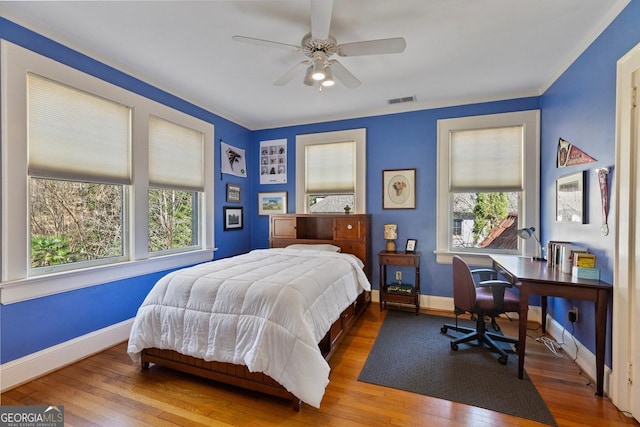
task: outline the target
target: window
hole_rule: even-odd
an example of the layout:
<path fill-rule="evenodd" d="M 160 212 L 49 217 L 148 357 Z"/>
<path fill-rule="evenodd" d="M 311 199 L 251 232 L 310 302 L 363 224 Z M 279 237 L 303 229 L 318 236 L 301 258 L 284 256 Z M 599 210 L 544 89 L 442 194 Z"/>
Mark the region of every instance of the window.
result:
<path fill-rule="evenodd" d="M 79 262 L 121 257 L 125 256 L 123 240 L 123 184 L 130 184 L 130 134 L 131 112 L 129 108 L 85 92 L 58 83 L 29 72 L 27 76 L 28 138 L 28 169 L 30 193 L 29 213 L 30 219 L 31 268 L 34 274 L 62 269 L 53 267 Z"/>
<path fill-rule="evenodd" d="M 538 221 L 539 129 L 539 111 L 534 111 L 519 112 L 442 120 L 438 121 L 438 207 L 437 252 L 438 262 L 450 262 L 452 254 L 462 254 L 469 258 L 479 255 L 474 261 L 479 265 L 485 262 L 483 254 L 494 253 L 535 253 L 535 247 L 524 247 L 524 242 L 516 236 L 515 230 L 524 226 L 537 226 Z"/>
<path fill-rule="evenodd" d="M 149 183 L 151 187 L 149 191 L 149 252 L 174 251 L 198 246 L 198 205 L 199 193 L 204 192 L 203 151 L 204 136 L 202 133 L 151 115 L 149 119 Z"/>
<path fill-rule="evenodd" d="M 462 236 L 462 229 L 463 219 L 461 218 L 453 218 L 453 225 L 452 234 L 455 236 Z"/>
<path fill-rule="evenodd" d="M 366 164 L 366 129 L 360 129 L 296 136 L 296 210 L 300 213 L 344 213 L 345 206 L 350 206 L 353 213 L 363 213 L 366 209 Z"/>
<path fill-rule="evenodd" d="M 213 126 L 200 120 L 3 40 L 1 44 L 2 54 L 2 178 L 0 182 L 3 194 L 0 303 L 5 304 L 210 260 L 213 252 L 213 182 L 205 177 L 213 175 Z"/>

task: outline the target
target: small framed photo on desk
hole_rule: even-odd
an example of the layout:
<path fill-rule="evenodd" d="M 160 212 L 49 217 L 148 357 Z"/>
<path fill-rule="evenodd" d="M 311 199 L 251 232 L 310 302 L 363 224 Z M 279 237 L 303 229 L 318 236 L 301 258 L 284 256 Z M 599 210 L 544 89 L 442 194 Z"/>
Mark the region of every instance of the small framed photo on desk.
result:
<path fill-rule="evenodd" d="M 417 244 L 417 240 L 415 239 L 408 239 L 406 245 L 405 252 L 410 253 L 416 252 L 415 251 Z"/>

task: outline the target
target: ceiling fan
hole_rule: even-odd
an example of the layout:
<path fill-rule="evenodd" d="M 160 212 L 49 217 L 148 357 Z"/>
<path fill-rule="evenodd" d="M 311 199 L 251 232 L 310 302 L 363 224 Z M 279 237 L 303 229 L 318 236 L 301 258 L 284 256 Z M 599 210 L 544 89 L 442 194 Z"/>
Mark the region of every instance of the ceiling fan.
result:
<path fill-rule="evenodd" d="M 277 48 L 303 53 L 307 58 L 297 64 L 275 82 L 274 85 L 279 86 L 285 85 L 304 69 L 306 70 L 303 84 L 310 86 L 318 85 L 319 91 L 324 87 L 329 87 L 335 84 L 334 76 L 350 90 L 357 87 L 362 83 L 336 59 L 332 58 L 333 55 L 344 57 L 381 54 L 400 53 L 406 49 L 406 42 L 403 37 L 399 37 L 338 44 L 335 38 L 330 35 L 330 30 L 333 0 L 311 0 L 311 32 L 304 36 L 299 46 L 290 44 L 237 35 L 231 38 L 236 41 Z"/>

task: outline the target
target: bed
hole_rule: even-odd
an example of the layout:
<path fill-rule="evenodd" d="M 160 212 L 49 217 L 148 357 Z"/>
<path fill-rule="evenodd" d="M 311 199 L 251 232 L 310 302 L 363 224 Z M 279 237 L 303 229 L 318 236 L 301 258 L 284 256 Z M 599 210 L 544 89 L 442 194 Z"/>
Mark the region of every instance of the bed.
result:
<path fill-rule="evenodd" d="M 329 377 L 328 360 L 353 324 L 369 303 L 371 286 L 362 268 L 364 263 L 354 255 L 333 250 L 327 245 L 321 249 L 304 245 L 282 248 L 261 249 L 233 257 L 214 261 L 175 271 L 160 279 L 150 292 L 138 311 L 130 335 L 128 350 L 130 357 L 146 369 L 153 363 L 196 375 L 291 400 L 294 409 L 299 410 L 302 402 L 319 408 Z"/>

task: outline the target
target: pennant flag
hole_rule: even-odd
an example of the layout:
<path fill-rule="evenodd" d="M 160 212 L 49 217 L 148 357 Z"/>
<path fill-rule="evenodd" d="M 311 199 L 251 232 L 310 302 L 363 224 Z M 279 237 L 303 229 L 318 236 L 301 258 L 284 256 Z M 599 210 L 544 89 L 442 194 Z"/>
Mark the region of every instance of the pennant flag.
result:
<path fill-rule="evenodd" d="M 242 177 L 247 177 L 246 170 L 245 150 L 234 147 L 221 141 L 221 172 Z"/>
<path fill-rule="evenodd" d="M 595 162 L 598 161 L 564 139 L 560 138 L 558 143 L 557 154 L 557 168 Z"/>

